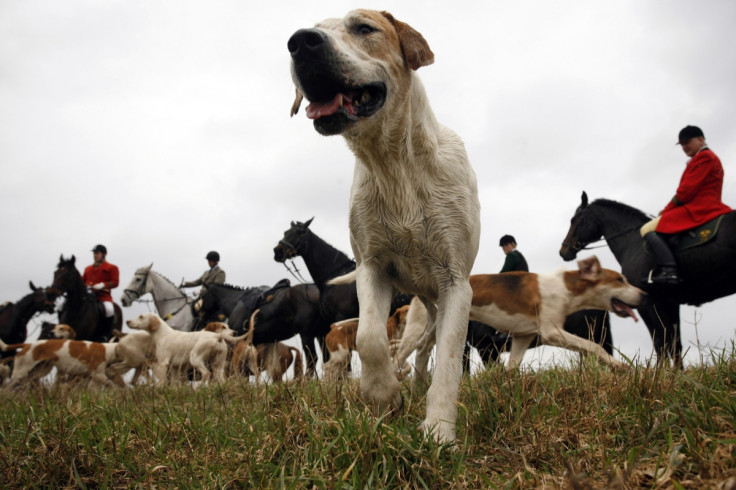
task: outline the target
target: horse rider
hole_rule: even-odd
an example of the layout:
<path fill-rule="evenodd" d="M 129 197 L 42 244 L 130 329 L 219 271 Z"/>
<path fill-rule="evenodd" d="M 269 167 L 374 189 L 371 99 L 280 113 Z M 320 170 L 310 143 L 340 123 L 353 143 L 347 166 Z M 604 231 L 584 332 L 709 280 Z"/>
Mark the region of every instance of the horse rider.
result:
<path fill-rule="evenodd" d="M 104 315 L 103 331 L 110 332 L 114 326 L 114 318 L 115 312 L 111 290 L 119 286 L 119 270 L 117 266 L 107 261 L 106 260 L 107 250 L 104 245 L 98 244 L 92 250 L 94 263 L 86 267 L 82 276 L 82 280 L 91 290 L 95 294 L 97 299 L 104 307 Z"/>
<path fill-rule="evenodd" d="M 516 249 L 517 245 L 514 237 L 510 235 L 505 235 L 500 238 L 499 244 L 506 256 L 503 267 L 500 272 L 519 271 L 524 271 L 528 272 L 529 270 L 527 263 L 523 255 Z"/>
<path fill-rule="evenodd" d="M 641 235 L 654 255 L 656 263 L 655 270 L 650 272 L 649 281 L 657 284 L 674 285 L 680 282 L 674 255 L 663 236 L 674 234 L 697 227 L 723 214 L 730 212 L 731 208 L 722 202 L 722 191 L 724 171 L 719 158 L 707 146 L 703 132 L 699 127 L 688 125 L 679 132 L 678 143 L 689 158 L 676 192 L 670 201 L 656 218 L 643 225 L 640 230 Z"/>
<path fill-rule="evenodd" d="M 210 268 L 204 272 L 201 277 L 193 281 L 183 282 L 180 287 L 184 288 L 189 287 L 201 286 L 199 293 L 199 297 L 202 298 L 208 287 L 214 284 L 221 284 L 225 283 L 226 275 L 225 271 L 219 266 L 220 256 L 218 252 L 214 251 L 210 251 L 205 257 Z"/>

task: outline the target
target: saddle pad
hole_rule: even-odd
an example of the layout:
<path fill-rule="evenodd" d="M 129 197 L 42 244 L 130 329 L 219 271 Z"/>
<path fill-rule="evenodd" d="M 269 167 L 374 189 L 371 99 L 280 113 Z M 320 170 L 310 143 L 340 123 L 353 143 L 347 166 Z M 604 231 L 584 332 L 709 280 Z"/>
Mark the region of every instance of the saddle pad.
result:
<path fill-rule="evenodd" d="M 696 228 L 682 232 L 676 235 L 670 243 L 674 251 L 680 251 L 702 245 L 712 240 L 716 235 L 724 215 L 719 216 L 708 222 Z"/>

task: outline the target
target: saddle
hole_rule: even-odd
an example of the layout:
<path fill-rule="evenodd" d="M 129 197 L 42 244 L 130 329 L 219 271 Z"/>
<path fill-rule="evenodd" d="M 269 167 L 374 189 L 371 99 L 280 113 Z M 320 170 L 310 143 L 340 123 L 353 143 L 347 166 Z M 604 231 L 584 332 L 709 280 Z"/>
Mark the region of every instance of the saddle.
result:
<path fill-rule="evenodd" d="M 678 233 L 673 235 L 668 238 L 668 243 L 671 249 L 675 253 L 706 244 L 715 238 L 719 229 L 721 221 L 725 214 L 723 214 L 695 228 Z"/>
<path fill-rule="evenodd" d="M 259 308 L 263 305 L 273 300 L 276 292 L 281 289 L 290 287 L 290 281 L 287 279 L 282 279 L 272 287 L 264 286 L 249 288 L 246 295 L 240 300 L 248 318 L 249 318 L 253 311 Z"/>
<path fill-rule="evenodd" d="M 281 289 L 290 287 L 290 280 L 285 278 L 279 281 L 272 287 L 261 292 L 259 299 L 256 305 L 256 308 L 272 300 L 275 292 Z"/>
<path fill-rule="evenodd" d="M 671 251 L 675 253 L 688 249 L 703 245 L 713 240 L 716 236 L 720 226 L 722 219 L 727 214 L 723 214 L 697 227 L 671 235 L 664 235 L 666 241 Z M 654 255 L 644 240 L 642 242 L 644 250 L 648 255 Z"/>

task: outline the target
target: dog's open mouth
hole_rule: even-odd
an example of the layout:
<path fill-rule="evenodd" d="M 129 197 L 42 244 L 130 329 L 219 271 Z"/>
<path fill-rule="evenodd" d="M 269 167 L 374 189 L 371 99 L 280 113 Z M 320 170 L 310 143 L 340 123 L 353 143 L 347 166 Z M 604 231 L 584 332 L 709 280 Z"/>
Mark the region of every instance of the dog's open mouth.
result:
<path fill-rule="evenodd" d="M 331 99 L 323 100 L 314 100 L 307 106 L 306 111 L 307 116 L 311 119 L 317 119 L 332 116 L 338 113 L 341 113 L 351 119 L 356 119 L 362 117 L 369 117 L 379 110 L 385 102 L 386 88 L 383 83 L 374 83 L 365 86 L 354 88 L 346 88 L 336 93 Z"/>
<path fill-rule="evenodd" d="M 614 313 L 619 316 L 624 318 L 627 317 L 632 317 L 636 321 L 638 321 L 638 318 L 633 310 L 631 306 L 615 298 L 611 299 L 611 308 Z"/>

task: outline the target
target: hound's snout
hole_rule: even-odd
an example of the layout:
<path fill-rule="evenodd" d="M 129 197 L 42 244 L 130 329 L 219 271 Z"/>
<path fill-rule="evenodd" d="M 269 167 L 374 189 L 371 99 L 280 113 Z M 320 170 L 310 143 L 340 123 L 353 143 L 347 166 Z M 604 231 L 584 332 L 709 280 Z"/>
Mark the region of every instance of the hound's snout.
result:
<path fill-rule="evenodd" d="M 288 50 L 293 58 L 298 58 L 308 56 L 321 50 L 325 44 L 326 38 L 324 33 L 317 29 L 300 29 L 294 33 L 287 43 Z"/>

